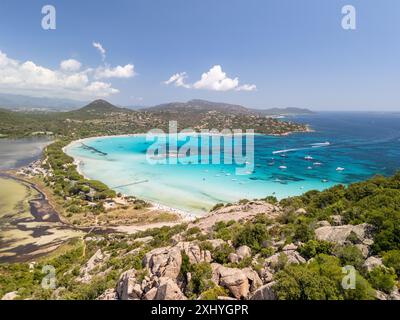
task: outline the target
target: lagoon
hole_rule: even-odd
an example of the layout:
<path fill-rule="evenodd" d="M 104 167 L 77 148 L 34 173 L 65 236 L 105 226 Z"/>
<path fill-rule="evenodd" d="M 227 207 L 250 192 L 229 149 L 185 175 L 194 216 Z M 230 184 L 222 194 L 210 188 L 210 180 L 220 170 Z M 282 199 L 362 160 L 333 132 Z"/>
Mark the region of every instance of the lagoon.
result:
<path fill-rule="evenodd" d="M 45 137 L 31 137 L 27 138 L 14 139 L 4 138 L 0 138 L 0 170 L 6 170 L 18 168 L 27 165 L 32 162 L 40 158 L 43 148 L 50 144 L 53 138 Z"/>

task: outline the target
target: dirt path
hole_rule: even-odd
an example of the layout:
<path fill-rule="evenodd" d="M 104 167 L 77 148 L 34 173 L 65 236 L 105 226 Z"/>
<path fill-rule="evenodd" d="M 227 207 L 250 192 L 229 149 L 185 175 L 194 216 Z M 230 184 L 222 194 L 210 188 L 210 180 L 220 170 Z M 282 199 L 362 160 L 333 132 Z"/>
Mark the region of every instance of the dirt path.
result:
<path fill-rule="evenodd" d="M 141 225 L 121 226 L 113 227 L 109 227 L 117 232 L 119 232 L 129 234 L 134 234 L 138 232 L 149 230 L 149 229 L 160 228 L 167 226 L 168 227 L 172 227 L 180 224 L 184 222 L 185 221 L 179 221 L 175 222 L 161 222 L 149 224 Z"/>

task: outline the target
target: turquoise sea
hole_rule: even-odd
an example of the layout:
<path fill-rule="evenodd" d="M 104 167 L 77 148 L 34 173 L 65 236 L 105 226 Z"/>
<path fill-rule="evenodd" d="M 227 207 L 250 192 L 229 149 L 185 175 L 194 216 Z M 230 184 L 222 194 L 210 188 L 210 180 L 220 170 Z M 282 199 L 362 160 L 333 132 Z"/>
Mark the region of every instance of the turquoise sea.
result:
<path fill-rule="evenodd" d="M 316 132 L 292 134 L 288 136 L 278 137 L 255 135 L 254 173 L 247 175 L 235 175 L 237 164 L 150 164 L 146 159 L 146 152 L 151 143 L 146 141 L 145 136 L 131 136 L 91 138 L 81 142 L 74 142 L 66 148 L 66 152 L 79 162 L 79 168 L 85 176 L 102 181 L 117 191 L 175 208 L 200 215 L 205 213 L 215 204 L 221 202 L 233 202 L 243 198 L 252 199 L 273 195 L 279 198 L 301 194 L 312 189 L 322 190 L 339 183 L 346 184 L 367 179 L 376 174 L 391 175 L 400 167 L 400 113 L 323 113 L 296 117 L 289 119 L 309 124 Z"/>

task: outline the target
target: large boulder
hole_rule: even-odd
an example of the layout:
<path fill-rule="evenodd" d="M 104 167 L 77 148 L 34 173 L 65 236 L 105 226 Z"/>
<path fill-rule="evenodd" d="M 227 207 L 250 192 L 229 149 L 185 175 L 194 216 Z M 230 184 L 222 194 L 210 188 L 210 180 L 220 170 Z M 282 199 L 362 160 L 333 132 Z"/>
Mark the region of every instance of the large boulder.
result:
<path fill-rule="evenodd" d="M 224 244 L 226 244 L 226 242 L 224 240 L 220 239 L 213 239 L 211 240 L 207 240 L 207 242 L 211 244 L 212 248 L 215 249 Z"/>
<path fill-rule="evenodd" d="M 239 262 L 239 258 L 237 254 L 232 252 L 232 254 L 231 252 L 228 256 L 228 259 L 230 263 L 237 263 Z"/>
<path fill-rule="evenodd" d="M 282 251 L 294 251 L 298 249 L 298 246 L 294 245 L 296 244 L 291 243 L 286 245 L 282 248 Z"/>
<path fill-rule="evenodd" d="M 215 263 L 211 265 L 213 272 L 212 280 L 217 284 L 228 289 L 233 296 L 237 299 L 245 298 L 248 296 L 250 289 L 248 278 L 246 273 L 242 270 L 234 268 L 229 268 Z"/>
<path fill-rule="evenodd" d="M 144 293 L 143 300 L 154 300 L 157 294 L 157 290 L 159 290 L 155 287 L 151 288 L 145 295 Z"/>
<path fill-rule="evenodd" d="M 249 292 L 253 292 L 257 289 L 263 285 L 263 283 L 256 271 L 255 271 L 251 268 L 245 268 L 241 271 L 244 272 L 248 280 L 250 286 L 249 290 L 251 291 Z"/>
<path fill-rule="evenodd" d="M 244 245 L 236 249 L 236 254 L 238 258 L 239 262 L 240 261 L 246 258 L 251 257 L 251 250 L 248 246 Z"/>
<path fill-rule="evenodd" d="M 145 268 L 147 268 L 152 275 L 156 275 L 158 277 L 167 277 L 175 280 L 179 276 L 182 260 L 181 249 L 177 246 L 172 247 L 168 247 L 158 248 L 153 250 L 146 254 L 143 260 L 143 264 Z"/>
<path fill-rule="evenodd" d="M 192 242 L 181 242 L 176 245 L 181 251 L 184 251 L 189 258 L 189 262 L 192 264 L 206 262 L 211 263 L 212 259 L 210 251 L 206 250 L 201 250 L 199 246 L 199 245 L 196 244 Z"/>
<path fill-rule="evenodd" d="M 373 256 L 372 256 L 368 258 L 367 258 L 364 263 L 363 266 L 367 272 L 369 272 L 378 267 L 384 266 L 381 258 Z"/>
<path fill-rule="evenodd" d="M 289 264 L 299 264 L 306 263 L 306 260 L 295 250 L 286 250 L 281 252 L 280 252 L 273 255 L 266 259 L 265 258 L 265 262 L 266 266 L 274 268 L 279 262 L 280 258 L 281 255 L 285 255 L 287 260 L 286 263 Z"/>
<path fill-rule="evenodd" d="M 119 280 L 117 284 L 117 289 L 116 289 L 119 299 L 124 300 L 140 300 L 143 292 L 140 284 L 138 283 L 137 278 L 136 270 L 132 269 L 125 272 L 121 275 Z"/>
<path fill-rule="evenodd" d="M 258 271 L 258 274 L 263 284 L 266 284 L 272 282 L 273 278 L 273 272 L 268 266 L 264 266 L 263 268 Z"/>
<path fill-rule="evenodd" d="M 249 293 L 254 291 L 262 285 L 262 281 L 258 275 L 253 269 L 249 268 L 240 269 L 234 268 L 228 268 L 216 263 L 212 263 L 211 266 L 213 272 L 212 277 L 212 281 L 216 284 L 221 286 L 229 290 L 229 291 L 235 299 L 240 299 L 248 297 Z"/>
<path fill-rule="evenodd" d="M 304 208 L 300 208 L 298 209 L 294 212 L 298 215 L 306 215 L 307 213 L 307 212 Z"/>
<path fill-rule="evenodd" d="M 232 268 L 223 268 L 220 271 L 220 283 L 222 286 L 227 288 L 236 299 L 244 298 L 248 296 L 249 290 L 249 284 L 247 276 L 241 270 Z"/>
<path fill-rule="evenodd" d="M 161 279 L 160 284 L 155 295 L 154 300 L 185 300 L 187 299 L 181 291 L 177 284 L 171 279 L 167 278 L 163 279 Z"/>
<path fill-rule="evenodd" d="M 275 285 L 275 282 L 271 282 L 267 284 L 262 286 L 255 291 L 251 297 L 250 300 L 277 300 L 276 294 L 275 294 L 273 290 L 273 286 Z"/>
<path fill-rule="evenodd" d="M 1 299 L 2 300 L 13 300 L 17 298 L 18 297 L 18 293 L 15 291 L 11 292 L 9 292 L 4 295 Z"/>
<path fill-rule="evenodd" d="M 339 244 L 344 244 L 348 241 L 348 237 L 353 233 L 357 236 L 360 242 L 370 245 L 371 243 L 371 231 L 372 227 L 368 224 L 364 223 L 363 224 L 355 225 L 328 226 L 323 226 L 315 230 L 316 239 L 332 242 Z"/>

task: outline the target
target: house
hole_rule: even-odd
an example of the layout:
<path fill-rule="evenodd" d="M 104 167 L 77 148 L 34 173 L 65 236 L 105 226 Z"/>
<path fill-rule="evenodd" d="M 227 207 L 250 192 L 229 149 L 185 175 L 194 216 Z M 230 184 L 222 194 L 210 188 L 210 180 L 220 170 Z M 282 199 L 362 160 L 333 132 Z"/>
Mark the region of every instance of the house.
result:
<path fill-rule="evenodd" d="M 117 204 L 112 200 L 108 199 L 109 200 L 105 200 L 103 204 L 103 207 L 106 211 L 111 210 L 117 208 Z"/>

